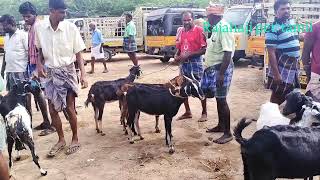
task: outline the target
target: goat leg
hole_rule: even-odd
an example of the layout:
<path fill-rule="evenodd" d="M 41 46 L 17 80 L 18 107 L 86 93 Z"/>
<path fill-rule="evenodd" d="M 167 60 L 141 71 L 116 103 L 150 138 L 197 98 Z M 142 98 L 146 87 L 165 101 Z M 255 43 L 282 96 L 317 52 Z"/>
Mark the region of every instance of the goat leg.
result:
<path fill-rule="evenodd" d="M 33 161 L 37 166 L 39 169 L 42 176 L 46 176 L 47 175 L 47 171 L 46 171 L 41 168 L 39 163 L 38 160 L 39 159 L 37 155 L 36 157 L 34 143 L 32 140 L 33 139 L 27 139 L 29 140 L 25 142 L 29 148 L 31 152 L 33 160 Z"/>
<path fill-rule="evenodd" d="M 105 136 L 107 134 L 103 133 L 102 128 L 102 117 L 104 110 L 104 106 L 100 107 L 99 109 L 98 124 L 98 126 L 100 130 L 101 136 Z"/>
<path fill-rule="evenodd" d="M 12 152 L 14 143 L 14 139 L 12 137 L 8 137 L 7 140 L 8 145 L 7 149 L 8 147 L 9 162 L 9 167 L 11 170 L 12 164 Z"/>
<path fill-rule="evenodd" d="M 156 119 L 155 132 L 156 133 L 160 133 L 159 124 L 159 115 L 156 115 L 155 117 Z"/>
<path fill-rule="evenodd" d="M 98 120 L 99 112 L 95 106 L 93 104 L 94 112 L 94 116 L 96 128 L 97 133 L 101 133 L 100 132 L 98 124 Z"/>
<path fill-rule="evenodd" d="M 140 138 L 140 140 L 141 140 L 145 139 L 142 137 L 139 123 L 140 111 L 137 111 L 135 118 L 135 124 L 134 122 L 135 126 L 136 124 L 137 134 Z"/>
<path fill-rule="evenodd" d="M 172 131 L 171 127 L 172 123 L 172 117 L 169 117 L 165 115 L 164 118 L 165 122 L 166 138 L 166 143 L 169 147 L 169 154 L 173 154 L 175 152 L 174 147 L 172 140 Z"/>
<path fill-rule="evenodd" d="M 127 130 L 129 137 L 128 137 L 130 144 L 133 144 L 134 143 L 133 138 L 133 131 L 131 130 L 134 130 L 134 119 L 136 115 L 137 111 L 138 110 L 131 111 L 129 108 L 129 115 L 127 125 Z"/>

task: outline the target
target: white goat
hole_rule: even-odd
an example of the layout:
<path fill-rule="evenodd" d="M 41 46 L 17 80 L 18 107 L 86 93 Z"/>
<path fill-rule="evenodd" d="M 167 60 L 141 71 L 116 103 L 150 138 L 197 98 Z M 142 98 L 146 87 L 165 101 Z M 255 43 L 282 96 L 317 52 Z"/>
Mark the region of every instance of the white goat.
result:
<path fill-rule="evenodd" d="M 310 127 L 315 124 L 318 125 L 320 124 L 320 113 L 317 104 L 313 104 L 311 107 L 304 105 L 302 106 L 303 114 L 301 120 L 299 121 L 295 124 L 296 126 L 305 127 Z"/>
<path fill-rule="evenodd" d="M 258 130 L 262 129 L 264 126 L 268 126 L 285 125 L 289 125 L 290 121 L 290 119 L 282 115 L 279 109 L 279 105 L 274 103 L 268 102 L 261 106 L 259 118 L 256 123 L 257 129 Z"/>
<path fill-rule="evenodd" d="M 14 143 L 15 145 L 16 150 L 21 150 L 26 149 L 24 145 L 24 144 L 28 146 L 31 152 L 34 163 L 37 165 L 40 171 L 42 176 L 43 176 L 47 175 L 47 171 L 44 171 L 40 166 L 38 161 L 38 157 L 35 153 L 35 147 L 33 139 L 32 131 L 31 126 L 31 117 L 26 108 L 18 103 L 16 107 L 5 116 L 5 121 L 7 137 L 8 148 L 9 160 L 9 166 L 11 169 L 12 165 L 12 151 Z"/>

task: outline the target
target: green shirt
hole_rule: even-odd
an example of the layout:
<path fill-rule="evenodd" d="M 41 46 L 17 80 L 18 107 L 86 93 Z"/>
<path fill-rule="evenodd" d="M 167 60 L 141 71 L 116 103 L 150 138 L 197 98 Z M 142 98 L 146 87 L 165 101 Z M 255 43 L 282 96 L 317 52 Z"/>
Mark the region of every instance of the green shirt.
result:
<path fill-rule="evenodd" d="M 224 54 L 224 51 L 227 51 L 232 52 L 232 57 L 235 50 L 235 40 L 234 35 L 230 27 L 229 23 L 228 23 L 223 19 L 214 27 L 213 28 L 211 36 L 207 41 L 207 47 L 205 55 L 205 65 L 208 67 L 222 63 Z M 227 31 L 226 29 L 227 26 Z"/>
<path fill-rule="evenodd" d="M 135 36 L 136 36 L 136 27 L 133 21 L 130 21 L 127 25 L 125 29 L 124 37 Z"/>

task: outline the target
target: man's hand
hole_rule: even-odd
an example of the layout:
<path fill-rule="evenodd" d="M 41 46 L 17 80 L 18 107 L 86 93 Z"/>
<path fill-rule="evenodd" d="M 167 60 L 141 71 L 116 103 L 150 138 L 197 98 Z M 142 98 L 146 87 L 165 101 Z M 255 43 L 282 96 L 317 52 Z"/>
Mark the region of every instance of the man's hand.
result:
<path fill-rule="evenodd" d="M 220 87 L 218 88 L 223 87 L 224 81 L 224 74 L 219 74 L 218 78 L 216 84 L 217 82 L 217 87 Z"/>
<path fill-rule="evenodd" d="M 43 66 L 39 66 L 37 67 L 38 73 L 38 77 L 41 78 L 39 77 L 46 78 L 47 77 L 46 72 L 44 70 Z"/>
<path fill-rule="evenodd" d="M 84 89 L 88 87 L 88 83 L 85 75 L 81 73 L 80 80 L 82 87 L 82 89 Z"/>
<path fill-rule="evenodd" d="M 180 61 L 183 62 L 189 59 L 189 53 L 186 53 L 180 56 Z"/>
<path fill-rule="evenodd" d="M 279 73 L 275 73 L 277 74 L 275 75 L 273 81 L 274 79 L 275 84 L 280 85 L 282 83 L 282 79 L 280 74 Z"/>

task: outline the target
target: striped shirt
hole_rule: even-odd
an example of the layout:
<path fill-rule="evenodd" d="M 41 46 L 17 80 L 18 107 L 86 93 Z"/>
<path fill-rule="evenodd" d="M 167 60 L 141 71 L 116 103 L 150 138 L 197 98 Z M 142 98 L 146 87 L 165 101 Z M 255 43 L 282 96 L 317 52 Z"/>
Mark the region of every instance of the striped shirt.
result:
<path fill-rule="evenodd" d="M 36 24 L 32 25 L 29 31 L 28 36 L 28 53 L 29 63 L 32 64 L 36 64 L 37 62 L 38 57 L 37 50 L 35 43 L 35 31 L 34 29 L 35 25 Z"/>
<path fill-rule="evenodd" d="M 300 54 L 300 44 L 298 38 L 298 32 L 293 28 L 297 26 L 296 25 L 293 19 L 289 19 L 285 22 L 281 22 L 279 19 L 275 19 L 271 26 L 268 27 L 266 31 L 265 40 L 266 47 L 272 47 L 276 48 L 278 58 L 279 56 L 286 55 L 292 57 L 299 58 Z"/>

